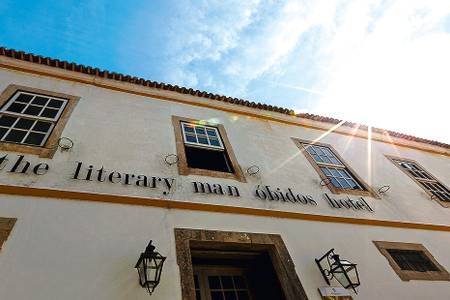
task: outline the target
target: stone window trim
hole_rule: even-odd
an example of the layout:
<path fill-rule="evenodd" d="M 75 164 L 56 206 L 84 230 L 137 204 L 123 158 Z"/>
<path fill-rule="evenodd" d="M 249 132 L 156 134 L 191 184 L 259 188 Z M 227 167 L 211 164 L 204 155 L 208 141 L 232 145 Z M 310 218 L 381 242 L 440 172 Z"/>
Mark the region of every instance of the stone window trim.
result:
<path fill-rule="evenodd" d="M 328 148 L 338 159 L 342 163 L 345 168 L 358 182 L 362 186 L 364 190 L 359 190 L 343 189 L 337 188 L 331 183 L 326 185 L 329 190 L 334 194 L 347 194 L 359 196 L 365 196 L 372 197 L 377 199 L 381 199 L 379 195 L 357 174 L 350 166 L 340 155 L 334 148 L 332 145 L 324 143 L 292 137 L 292 139 L 297 146 L 304 155 L 308 161 L 313 167 L 320 177 L 321 180 L 327 180 L 328 178 L 323 172 L 319 166 L 309 154 L 304 147 L 303 144 L 312 144 Z"/>
<path fill-rule="evenodd" d="M 36 146 L 0 141 L 0 150 L 6 151 L 10 151 L 29 154 L 33 154 L 43 158 L 52 158 L 54 155 L 58 147 L 58 140 L 61 136 L 63 130 L 69 118 L 80 98 L 80 97 L 71 95 L 44 90 L 27 86 L 23 86 L 14 84 L 10 84 L 0 95 L 0 107 L 2 107 L 19 91 L 27 92 L 65 99 L 67 103 L 57 122 L 51 132 L 43 146 Z"/>
<path fill-rule="evenodd" d="M 418 280 L 435 281 L 450 281 L 450 275 L 444 267 L 440 265 L 430 252 L 421 244 L 413 243 L 398 242 L 378 241 L 373 241 L 374 244 L 381 253 L 387 259 L 389 263 L 392 268 L 402 281 Z M 410 250 L 421 251 L 440 271 L 428 271 L 424 272 L 405 270 L 401 269 L 386 249 L 405 250 Z"/>
<path fill-rule="evenodd" d="M 277 275 L 286 300 L 308 300 L 307 296 L 295 270 L 295 266 L 283 241 L 280 235 L 273 234 L 221 231 L 196 229 L 174 228 L 175 236 L 177 263 L 179 267 L 183 300 L 195 300 L 195 290 L 191 249 L 198 249 L 224 251 L 268 251 L 275 271 Z"/>
<path fill-rule="evenodd" d="M 4 243 L 8 238 L 17 220 L 16 218 L 10 218 L 0 217 L 0 250 L 1 250 Z"/>
<path fill-rule="evenodd" d="M 229 179 L 233 179 L 245 183 L 246 181 L 245 177 L 233 151 L 232 147 L 226 133 L 225 128 L 222 124 L 213 124 L 205 121 L 176 116 L 172 116 L 172 121 L 174 129 L 175 135 L 176 147 L 178 159 L 178 170 L 180 175 L 196 175 L 213 177 Z M 231 163 L 234 173 L 230 173 L 189 167 L 187 163 L 183 134 L 181 126 L 182 122 L 205 125 L 213 127 L 217 129 L 220 135 L 223 145 Z"/>
<path fill-rule="evenodd" d="M 448 208 L 450 208 L 450 202 L 443 201 L 434 196 L 430 191 L 420 184 L 418 180 L 403 168 L 396 163 L 395 160 L 399 160 L 412 163 L 415 164 L 423 170 L 437 182 L 449 189 L 449 187 L 448 186 L 444 184 L 425 168 L 419 163 L 416 160 L 396 156 L 388 155 L 385 154 L 385 157 L 390 161 L 417 184 L 430 198 L 438 203 L 443 207 Z"/>

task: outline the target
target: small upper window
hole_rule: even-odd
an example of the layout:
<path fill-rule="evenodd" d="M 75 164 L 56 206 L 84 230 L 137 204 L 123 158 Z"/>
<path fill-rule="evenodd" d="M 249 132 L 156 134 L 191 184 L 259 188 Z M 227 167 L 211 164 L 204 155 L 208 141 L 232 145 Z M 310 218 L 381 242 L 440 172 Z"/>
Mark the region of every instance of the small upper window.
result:
<path fill-rule="evenodd" d="M 335 188 L 342 189 L 365 190 L 355 177 L 351 173 L 347 168 L 336 156 L 328 147 L 321 146 L 309 144 L 303 144 L 303 145 L 308 153 L 314 160 L 316 162 L 320 169 L 330 181 Z"/>
<path fill-rule="evenodd" d="M 378 197 L 374 191 L 361 179 L 339 155 L 333 148 L 331 145 L 315 142 L 306 141 L 294 138 L 294 141 L 319 174 L 322 179 L 321 184 L 328 186 L 333 193 L 347 193 L 361 195 L 369 195 L 374 197 Z"/>
<path fill-rule="evenodd" d="M 23 144 L 35 146 L 43 146 L 63 111 L 67 103 L 66 99 L 58 98 L 21 91 L 17 91 L 13 97 L 4 105 L 0 111 L 0 141 L 6 142 Z"/>
<path fill-rule="evenodd" d="M 193 124 L 182 122 L 183 135 L 185 144 L 188 144 L 203 147 L 219 149 L 223 150 L 224 148 L 220 138 L 219 132 L 218 132 L 217 128 L 206 126 Z"/>
<path fill-rule="evenodd" d="M 178 166 L 180 174 L 185 175 L 193 174 L 207 176 L 236 179 L 245 182 L 245 179 L 235 157 L 230 143 L 227 137 L 224 126 L 220 124 L 211 124 L 204 121 L 195 120 L 173 116 L 172 118 L 175 131 L 176 144 L 178 157 L 179 161 Z"/>
<path fill-rule="evenodd" d="M 428 172 L 416 162 L 410 160 L 391 157 L 387 157 L 399 167 L 408 175 L 434 199 L 444 202 L 445 206 L 450 206 L 450 191 L 445 185 L 440 182 L 432 175 Z"/>

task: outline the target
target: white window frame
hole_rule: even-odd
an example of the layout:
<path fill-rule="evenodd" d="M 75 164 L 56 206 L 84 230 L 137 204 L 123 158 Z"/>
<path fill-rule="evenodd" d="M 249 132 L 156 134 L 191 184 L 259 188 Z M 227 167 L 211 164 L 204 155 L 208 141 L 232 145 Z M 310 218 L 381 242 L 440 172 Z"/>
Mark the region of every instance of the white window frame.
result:
<path fill-rule="evenodd" d="M 25 145 L 41 147 L 46 143 L 48 139 L 65 108 L 67 106 L 68 100 L 66 99 L 50 96 L 43 94 L 27 92 L 19 90 L 7 102 L 0 110 L 0 116 L 6 116 L 17 117 L 14 123 L 8 127 L 2 127 L 4 128 L 8 128 L 6 132 L 3 136 L 0 141 L 3 142 Z M 46 109 L 49 103 L 52 99 L 64 102 L 63 103 L 60 108 L 56 108 L 48 107 L 51 109 L 58 110 L 58 111 L 54 118 L 52 118 L 37 116 L 22 113 L 12 112 L 7 110 L 16 100 L 21 94 L 29 95 L 34 97 L 26 104 L 24 102 L 25 106 L 24 110 L 31 105 L 42 107 L 40 114 Z M 26 134 L 23 138 L 21 142 L 7 141 L 5 139 L 12 130 L 16 130 L 26 132 Z M 44 137 L 39 145 L 27 143 L 25 142 L 30 134 L 31 133 L 44 134 Z M 47 132 L 33 131 L 32 129 L 37 121 L 42 121 L 51 124 Z M 29 129 L 25 129 L 15 128 L 15 126 L 20 119 L 26 119 L 34 121 L 33 125 Z M 49 99 L 45 105 L 31 104 L 35 97 L 44 97 Z"/>
<path fill-rule="evenodd" d="M 220 150 L 225 151 L 225 147 L 224 146 L 218 129 L 214 127 L 199 124 L 195 124 L 187 122 L 181 122 L 182 133 L 183 135 L 183 140 L 186 145 L 191 145 L 197 147 L 209 149 Z M 191 142 L 186 140 L 186 136 L 185 125 L 186 125 L 193 128 L 196 139 L 198 141 L 198 135 L 195 129 L 197 127 L 202 127 L 205 129 L 206 135 L 205 135 L 208 142 L 208 145 L 199 143 L 199 142 Z M 209 136 L 207 132 L 207 129 L 213 130 L 215 132 L 220 145 L 220 146 L 211 145 L 210 142 Z"/>
<path fill-rule="evenodd" d="M 344 190 L 353 190 L 366 191 L 366 188 L 361 184 L 357 178 L 347 166 L 335 154 L 331 148 L 325 146 L 313 144 L 303 143 L 302 144 L 306 152 L 317 165 L 326 178 L 330 179 L 330 183 L 334 188 Z M 315 148 L 326 149 L 339 164 L 334 163 L 322 162 L 317 161 L 313 156 L 308 150 L 308 147 L 310 147 L 315 151 L 320 158 L 322 156 L 317 153 Z M 329 168 L 336 169 L 339 174 L 339 170 L 344 170 L 350 177 L 348 178 L 341 175 L 337 177 L 332 174 Z M 337 178 L 345 180 L 349 188 L 344 188 Z M 356 183 L 357 188 L 351 188 L 351 186 L 348 182 L 349 178 Z M 321 168 L 326 168 L 332 175 L 331 177 L 326 174 Z M 339 186 L 335 186 L 332 182 L 332 178 L 338 182 Z M 324 155 L 331 161 L 329 158 L 329 155 Z"/>

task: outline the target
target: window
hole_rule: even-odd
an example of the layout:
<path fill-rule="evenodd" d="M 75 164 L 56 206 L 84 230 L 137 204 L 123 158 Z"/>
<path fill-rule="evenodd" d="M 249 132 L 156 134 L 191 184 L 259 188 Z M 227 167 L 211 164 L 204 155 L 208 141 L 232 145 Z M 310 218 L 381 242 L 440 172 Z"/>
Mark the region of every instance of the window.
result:
<path fill-rule="evenodd" d="M 293 139 L 319 174 L 322 180 L 321 183 L 328 186 L 333 193 L 346 193 L 362 195 L 368 195 L 378 197 L 374 191 L 366 184 L 356 174 L 344 161 L 330 145 L 320 143 Z"/>
<path fill-rule="evenodd" d="M 429 173 L 422 167 L 416 162 L 411 160 L 393 157 L 387 156 L 390 160 L 418 184 L 421 188 L 425 190 L 428 195 L 433 199 L 437 200 L 439 203 L 445 207 L 450 207 L 450 189 L 437 180 L 434 176 Z"/>
<path fill-rule="evenodd" d="M 6 218 L 0 217 L 0 251 L 1 249 L 3 244 L 7 239 L 17 219 L 13 218 Z"/>
<path fill-rule="evenodd" d="M 43 157 L 51 157 L 54 153 L 58 139 L 66 122 L 69 115 L 73 109 L 78 98 L 72 96 L 19 86 L 10 85 L 3 93 L 0 97 L 0 150 L 7 150 L 37 154 Z"/>
<path fill-rule="evenodd" d="M 6 103 L 6 104 L 0 111 L 0 141 L 4 141 L 8 142 L 38 146 L 42 146 L 46 141 L 67 103 L 67 100 L 19 91 Z"/>
<path fill-rule="evenodd" d="M 216 266 L 194 266 L 194 282 L 196 294 L 196 300 L 252 300 L 250 287 L 245 269 L 236 267 Z"/>
<path fill-rule="evenodd" d="M 223 126 L 184 118 L 173 117 L 176 139 L 177 152 L 179 159 L 179 168 L 180 174 L 185 175 L 192 174 L 234 179 L 245 182 L 245 179 L 236 160 L 230 144 L 228 140 Z"/>
<path fill-rule="evenodd" d="M 373 242 L 379 250 L 386 258 L 391 266 L 401 279 L 405 281 L 414 280 L 441 280 L 450 281 L 450 274 L 440 265 L 426 248 L 422 244 L 375 241 Z"/>

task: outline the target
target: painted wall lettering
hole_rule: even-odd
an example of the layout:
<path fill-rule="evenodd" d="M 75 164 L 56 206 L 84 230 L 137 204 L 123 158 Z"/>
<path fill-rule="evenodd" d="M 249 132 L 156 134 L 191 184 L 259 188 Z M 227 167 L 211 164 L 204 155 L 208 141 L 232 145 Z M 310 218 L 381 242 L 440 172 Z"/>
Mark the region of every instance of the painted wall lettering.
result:
<path fill-rule="evenodd" d="M 120 172 L 112 170 L 108 170 L 103 167 L 97 168 L 90 164 L 86 165 L 82 162 L 78 161 L 76 164 L 72 179 L 103 182 L 118 183 L 125 185 L 131 185 L 150 188 L 160 188 L 164 189 L 163 194 L 165 195 L 171 192 L 175 182 L 175 178 L 163 178 L 154 176 L 138 175 L 131 173 Z"/>
<path fill-rule="evenodd" d="M 34 164 L 25 159 L 24 155 L 19 155 L 14 159 L 10 161 L 10 157 L 8 155 L 4 155 L 0 157 L 0 170 L 4 169 L 11 173 L 26 174 L 42 175 L 46 174 L 49 169 L 49 164 L 41 162 Z"/>
<path fill-rule="evenodd" d="M 262 186 L 258 185 L 255 190 L 255 195 L 259 198 L 263 200 L 276 201 L 290 202 L 294 203 L 315 205 L 316 207 L 317 203 L 312 196 L 308 195 L 303 195 L 298 193 L 294 193 L 291 188 L 287 188 L 287 191 L 283 191 L 279 188 L 272 188 L 267 185 Z"/>
<path fill-rule="evenodd" d="M 206 183 L 195 181 L 196 182 L 192 182 L 193 188 L 194 193 L 202 193 L 211 194 L 224 195 L 238 197 L 240 196 L 240 193 L 238 187 L 234 186 L 227 185 L 215 184 Z"/>

